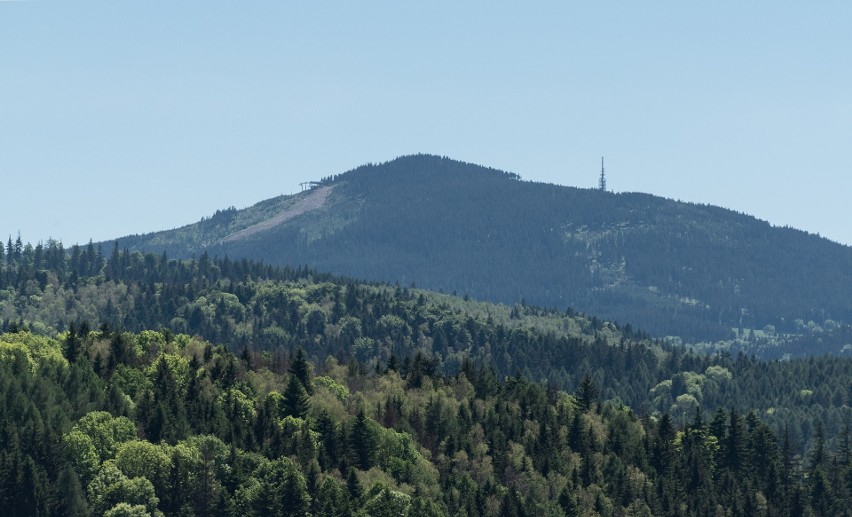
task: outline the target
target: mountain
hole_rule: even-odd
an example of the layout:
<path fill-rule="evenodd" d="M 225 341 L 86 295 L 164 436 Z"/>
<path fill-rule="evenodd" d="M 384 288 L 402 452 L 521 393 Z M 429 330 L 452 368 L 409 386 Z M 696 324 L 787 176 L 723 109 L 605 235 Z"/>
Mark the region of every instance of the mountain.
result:
<path fill-rule="evenodd" d="M 830 326 L 852 320 L 852 248 L 795 229 L 774 227 L 759 219 L 719 207 L 686 203 L 640 193 L 617 193 L 524 181 L 518 175 L 436 156 L 418 155 L 365 166 L 316 182 L 308 192 L 268 199 L 244 210 L 226 209 L 197 223 L 168 231 L 119 238 L 121 248 L 167 254 L 172 257 L 209 256 L 243 257 L 280 265 L 309 265 L 316 269 L 360 278 L 409 284 L 511 304 L 524 302 L 561 309 L 569 307 L 615 321 L 634 324 L 656 335 L 676 335 L 695 340 L 712 340 L 752 334 L 738 329 L 759 329 L 766 334 L 800 333 L 810 325 Z"/>

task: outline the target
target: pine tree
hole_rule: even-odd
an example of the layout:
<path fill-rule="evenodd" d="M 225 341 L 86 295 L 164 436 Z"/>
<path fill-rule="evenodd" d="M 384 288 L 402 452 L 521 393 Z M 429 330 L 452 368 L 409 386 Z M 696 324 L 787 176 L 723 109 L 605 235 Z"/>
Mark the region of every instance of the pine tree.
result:
<path fill-rule="evenodd" d="M 724 443 L 724 467 L 735 473 L 740 472 L 744 465 L 745 455 L 745 430 L 742 419 L 734 408 L 729 411 L 729 423 Z"/>
<path fill-rule="evenodd" d="M 824 428 L 822 422 L 819 422 L 814 440 L 814 446 L 810 455 L 810 470 L 813 474 L 818 468 L 825 468 L 825 462 L 826 458 L 825 449 L 825 445 Z"/>
<path fill-rule="evenodd" d="M 289 372 L 299 380 L 308 394 L 312 394 L 313 390 L 309 364 L 304 350 L 300 347 L 297 352 L 290 367 Z"/>
<path fill-rule="evenodd" d="M 579 517 L 579 507 L 576 496 L 570 492 L 567 486 L 566 486 L 561 493 L 558 501 L 560 506 L 567 517 Z"/>
<path fill-rule="evenodd" d="M 352 428 L 350 440 L 354 457 L 354 463 L 362 470 L 369 470 L 373 465 L 373 460 L 375 453 L 375 437 L 369 424 L 363 408 L 359 410 Z"/>
<path fill-rule="evenodd" d="M 584 412 L 590 411 L 597 400 L 598 394 L 598 388 L 594 383 L 590 375 L 587 372 L 584 376 L 575 394 L 576 401 L 579 409 Z"/>
<path fill-rule="evenodd" d="M 850 427 L 848 422 L 846 422 L 839 441 L 838 452 L 839 460 L 842 467 L 847 467 L 852 465 L 852 449 L 850 449 Z"/>
<path fill-rule="evenodd" d="M 253 365 L 251 353 L 248 348 L 248 344 L 244 345 L 244 346 L 240 356 L 241 361 L 243 362 L 247 370 L 253 370 Z"/>
<path fill-rule="evenodd" d="M 72 363 L 76 362 L 79 353 L 80 343 L 77 334 L 77 330 L 75 324 L 72 322 L 69 327 L 69 333 L 66 342 L 66 357 L 69 362 Z"/>
<path fill-rule="evenodd" d="M 298 418 L 303 418 L 307 415 L 310 408 L 310 402 L 309 397 L 303 385 L 295 375 L 290 375 L 288 383 L 284 393 L 284 405 L 283 409 L 286 416 L 292 416 Z"/>
<path fill-rule="evenodd" d="M 350 469 L 347 478 L 347 491 L 349 495 L 350 503 L 350 507 L 359 507 L 363 494 L 363 489 L 354 469 Z"/>
<path fill-rule="evenodd" d="M 90 514 L 87 502 L 81 486 L 79 478 L 70 465 L 66 465 L 60 474 L 57 483 L 57 490 L 59 494 L 59 499 L 57 511 L 57 515 L 64 517 L 85 517 Z"/>
<path fill-rule="evenodd" d="M 282 515 L 289 517 L 304 517 L 309 515 L 311 498 L 307 491 L 304 480 L 300 472 L 294 471 L 289 471 L 285 477 L 282 496 Z"/>
<path fill-rule="evenodd" d="M 832 506 L 833 496 L 832 488 L 824 469 L 822 465 L 818 465 L 812 472 L 809 478 L 810 490 L 810 500 L 811 506 L 817 515 L 836 515 L 831 510 Z"/>

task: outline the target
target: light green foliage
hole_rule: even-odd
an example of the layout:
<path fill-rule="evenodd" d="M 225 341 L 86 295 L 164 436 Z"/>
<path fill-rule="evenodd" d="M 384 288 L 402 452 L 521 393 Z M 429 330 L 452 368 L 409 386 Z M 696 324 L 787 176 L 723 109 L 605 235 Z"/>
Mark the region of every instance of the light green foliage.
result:
<path fill-rule="evenodd" d="M 60 366 L 67 366 L 67 362 L 62 353 L 61 345 L 57 340 L 27 332 L 21 332 L 14 334 L 0 334 L 0 361 L 13 363 L 17 361 L 25 363 L 30 370 L 34 372 L 36 367 L 41 364 L 52 364 Z"/>
<path fill-rule="evenodd" d="M 100 500 L 108 487 L 126 478 L 126 477 L 118 468 L 115 464 L 114 460 L 106 460 L 101 466 L 88 486 L 88 497 L 91 504 L 97 504 Z"/>
<path fill-rule="evenodd" d="M 672 389 L 677 393 L 672 393 L 677 396 L 683 393 L 687 393 L 700 400 L 702 396 L 702 386 L 706 380 L 703 375 L 695 372 L 686 371 L 680 373 L 673 377 L 673 384 Z"/>
<path fill-rule="evenodd" d="M 313 382 L 316 388 L 317 387 L 323 388 L 331 393 L 341 401 L 345 402 L 349 396 L 350 393 L 347 387 L 326 376 L 314 377 Z"/>
<path fill-rule="evenodd" d="M 80 477 L 81 482 L 85 484 L 89 482 L 95 474 L 100 464 L 100 459 L 96 448 L 91 438 L 80 430 L 76 428 L 63 436 L 63 443 L 66 449 L 69 459 L 74 470 Z"/>
<path fill-rule="evenodd" d="M 377 438 L 377 458 L 379 466 L 390 474 L 396 482 L 420 487 L 425 490 L 438 491 L 438 473 L 433 466 L 420 452 L 408 433 L 404 433 L 378 426 L 374 426 Z"/>
<path fill-rule="evenodd" d="M 231 293 L 220 292 L 215 295 L 208 298 L 209 304 L 215 304 L 216 308 L 216 317 L 222 319 L 227 318 L 231 318 L 236 321 L 244 320 L 246 308 L 240 302 L 238 297 Z"/>
<path fill-rule="evenodd" d="M 406 516 L 411 505 L 411 498 L 410 496 L 377 484 L 370 491 L 367 495 L 367 501 L 364 508 L 371 517 L 391 517 Z"/>
<path fill-rule="evenodd" d="M 254 401 L 251 397 L 241 390 L 237 388 L 231 388 L 226 392 L 220 393 L 217 403 L 221 405 L 232 404 L 235 411 L 235 417 L 246 423 L 250 422 L 256 417 L 257 411 Z"/>
<path fill-rule="evenodd" d="M 187 386 L 189 381 L 189 360 L 186 356 L 177 354 L 163 353 L 146 369 L 146 373 L 151 382 L 156 379 L 158 365 L 156 364 L 160 361 L 164 361 L 168 367 L 175 382 L 175 387 L 179 393 L 183 393 Z"/>
<path fill-rule="evenodd" d="M 194 342 L 200 344 L 200 340 L 196 339 L 193 339 L 193 337 L 186 334 L 178 334 L 174 336 L 173 341 L 176 347 L 181 350 L 187 347 L 190 343 Z"/>
<path fill-rule="evenodd" d="M 87 413 L 73 426 L 72 431 L 77 430 L 90 438 L 101 460 L 113 457 L 121 444 L 135 439 L 137 435 L 136 425 L 126 417 L 113 417 L 110 413 L 101 411 Z"/>
<path fill-rule="evenodd" d="M 208 493 L 214 494 L 221 486 L 217 480 L 222 479 L 231 474 L 230 455 L 230 448 L 218 438 L 208 435 L 198 435 L 191 437 L 175 446 L 173 457 L 178 457 L 185 461 L 190 471 L 192 478 L 198 480 L 205 488 Z"/>
<path fill-rule="evenodd" d="M 111 379 L 111 381 L 133 400 L 138 400 L 138 396 L 153 387 L 151 378 L 145 371 L 122 364 L 119 364 L 116 368 Z"/>
<path fill-rule="evenodd" d="M 360 319 L 350 316 L 344 316 L 337 324 L 337 337 L 346 345 L 354 344 L 356 339 L 362 336 L 361 323 Z"/>
<path fill-rule="evenodd" d="M 324 411 L 332 416 L 337 421 L 341 421 L 347 418 L 348 412 L 345 402 L 321 384 L 315 384 L 316 387 L 310 399 L 310 414 L 315 418 Z"/>
<path fill-rule="evenodd" d="M 728 384 L 733 377 L 729 369 L 719 365 L 712 365 L 707 368 L 704 374 L 688 371 L 679 372 L 672 377 L 657 384 L 650 392 L 654 405 L 659 412 L 670 412 L 677 422 L 684 423 L 691 417 L 696 408 L 700 406 L 706 393 L 716 394 L 721 386 Z"/>
<path fill-rule="evenodd" d="M 677 422 L 678 421 L 682 421 L 694 415 L 695 411 L 700 405 L 696 397 L 688 393 L 680 394 L 675 398 L 675 402 L 670 411 Z"/>
<path fill-rule="evenodd" d="M 847 458 L 838 442 L 838 426 L 848 415 L 849 360 L 834 358 L 768 363 L 732 356 L 701 357 L 640 339 L 605 322 L 567 316 L 517 304 L 499 326 L 500 314 L 470 315 L 463 300 L 443 307 L 404 288 L 314 282 L 308 274 L 277 272 L 257 266 L 221 262 L 221 277 L 195 277 L 193 269 L 209 270 L 209 261 L 165 264 L 149 269 L 132 266 L 137 259 L 157 266 L 158 257 L 129 254 L 114 262 L 114 277 L 155 279 L 153 298 L 147 283 L 127 283 L 128 305 L 109 310 L 128 317 L 124 324 L 147 325 L 152 315 L 174 307 L 200 336 L 216 339 L 222 346 L 180 336 L 166 343 L 168 333 L 124 334 L 110 316 L 110 328 L 81 336 L 73 365 L 53 367 L 20 341 L 30 339 L 11 322 L 6 340 L 16 347 L 0 365 L 0 411 L 5 419 L 0 489 L 7 513 L 26 516 L 31 505 L 21 494 L 40 500 L 40 514 L 62 514 L 65 502 L 90 498 L 95 513 L 152 511 L 151 496 L 171 515 L 280 515 L 308 513 L 309 494 L 315 498 L 311 514 L 367 515 L 366 504 L 377 514 L 418 515 L 561 515 L 559 505 L 569 514 L 621 515 L 630 513 L 737 514 L 764 507 L 767 514 L 782 514 L 779 478 L 810 494 L 810 459 L 781 479 L 778 464 L 792 455 L 777 455 L 777 439 L 753 415 L 771 415 L 770 427 L 788 421 L 793 439 L 807 444 L 815 423 L 832 425 L 824 454 Z M 284 411 L 282 388 L 292 379 L 300 397 L 314 367 L 320 375 L 309 400 L 298 412 Z M 310 357 L 338 354 L 346 359 L 342 365 L 330 357 L 321 366 L 295 361 L 288 376 L 283 348 L 305 346 Z M 575 323 L 584 334 L 569 337 L 528 323 L 529 318 Z M 556 389 L 574 390 L 587 371 L 595 388 L 581 412 L 574 398 Z M 657 399 L 650 409 L 674 414 L 646 420 L 611 402 L 617 398 L 635 408 L 646 408 L 649 390 Z M 840 501 L 846 464 L 822 465 Z M 707 418 L 716 407 L 739 408 L 753 406 L 755 414 L 727 424 L 724 412 Z M 366 364 L 349 360 L 357 338 L 370 339 Z M 22 296 L 38 296 L 39 283 L 23 273 L 17 281 Z M 284 343 L 265 343 L 262 331 L 272 321 L 282 330 Z M 201 312 L 185 314 L 190 300 L 201 300 L 216 313 L 211 322 Z M 227 349 L 246 336 L 250 355 L 242 362 Z M 100 291 L 85 278 L 65 278 L 87 296 Z M 227 307 L 234 297 L 216 294 L 236 292 L 247 308 L 243 316 Z M 71 421 L 92 408 L 108 408 L 112 413 L 132 415 L 134 422 L 102 411 Z M 272 297 L 259 304 L 257 285 L 266 282 Z M 169 290 L 155 282 L 162 269 L 169 268 Z M 311 325 L 317 335 L 307 334 L 308 314 L 323 316 Z M 263 276 L 280 274 L 284 280 L 275 284 Z M 387 352 L 403 343 L 392 363 Z M 342 326 L 355 338 L 342 338 Z M 703 399 L 703 415 L 694 411 Z M 777 411 L 764 411 L 768 400 Z"/>
<path fill-rule="evenodd" d="M 25 368 L 31 372 L 35 372 L 36 364 L 31 355 L 28 348 L 23 344 L 19 342 L 9 342 L 4 340 L 0 342 L 0 361 L 15 365 L 19 368 Z M 2 339 L 3 335 L 0 335 L 0 339 Z"/>
<path fill-rule="evenodd" d="M 136 339 L 137 346 L 138 346 L 144 354 L 157 354 L 163 350 L 166 344 L 165 337 L 160 332 L 148 330 L 146 330 L 139 333 Z"/>
<path fill-rule="evenodd" d="M 732 373 L 726 368 L 718 365 L 714 365 L 707 368 L 705 372 L 705 375 L 708 379 L 712 380 L 721 385 L 731 380 L 733 377 Z"/>
<path fill-rule="evenodd" d="M 672 379 L 667 379 L 660 382 L 655 387 L 650 390 L 650 395 L 656 399 L 657 398 L 670 395 L 672 386 Z"/>
<path fill-rule="evenodd" d="M 281 418 L 284 410 L 284 396 L 278 392 L 275 391 L 268 393 L 264 401 L 264 406 L 271 415 L 275 418 Z"/>
<path fill-rule="evenodd" d="M 104 517 L 150 517 L 151 515 L 144 505 L 132 505 L 122 502 L 113 507 L 104 514 Z"/>
<path fill-rule="evenodd" d="M 259 517 L 269 515 L 290 515 L 297 516 L 306 515 L 309 509 L 310 499 L 307 490 L 304 477 L 292 461 L 286 458 L 282 458 L 274 461 L 263 459 L 240 487 L 236 491 L 234 496 L 239 515 L 247 517 Z"/>
<path fill-rule="evenodd" d="M 142 477 L 155 481 L 165 478 L 169 474 L 172 464 L 169 447 L 165 445 L 156 445 L 146 441 L 134 440 L 121 445 L 115 457 L 115 464 L 127 478 Z"/>
<path fill-rule="evenodd" d="M 224 465 L 228 462 L 228 458 L 230 451 L 229 447 L 220 439 L 211 435 L 196 435 L 188 438 L 180 443 L 190 448 L 198 451 L 201 457 L 202 461 L 212 461 L 220 465 Z"/>
<path fill-rule="evenodd" d="M 384 334 L 394 342 L 399 343 L 410 334 L 411 330 L 406 322 L 398 316 L 390 314 L 385 314 L 379 318 L 378 323 L 380 332 Z"/>
<path fill-rule="evenodd" d="M 150 480 L 142 477 L 138 477 L 129 479 L 125 477 L 107 486 L 102 494 L 95 502 L 94 507 L 96 514 L 123 502 L 127 503 L 131 506 L 143 506 L 150 515 L 162 515 L 157 508 L 160 499 L 155 495 L 154 487 Z"/>
<path fill-rule="evenodd" d="M 88 497 L 91 505 L 96 515 L 102 515 L 108 510 L 121 503 L 127 503 L 131 506 L 142 505 L 149 514 L 159 515 L 157 508 L 159 501 L 155 494 L 153 484 L 147 479 L 140 477 L 130 479 L 122 473 L 111 459 L 103 463 L 99 471 L 88 487 Z"/>
<path fill-rule="evenodd" d="M 264 394 L 279 393 L 283 391 L 286 385 L 283 378 L 264 368 L 246 372 L 246 378 L 255 393 L 262 399 Z"/>
<path fill-rule="evenodd" d="M 185 442 L 182 442 L 167 448 L 170 454 L 169 461 L 172 470 L 163 481 L 167 481 L 167 488 L 172 485 L 185 489 L 199 485 L 198 481 L 202 480 L 200 484 L 209 487 L 215 483 L 215 472 L 212 461 L 208 464 L 202 456 L 201 451 Z"/>
<path fill-rule="evenodd" d="M 316 303 L 324 299 L 326 299 L 336 290 L 337 286 L 335 283 L 329 282 L 318 282 L 306 285 L 305 290 L 305 299 L 310 303 Z"/>
<path fill-rule="evenodd" d="M 271 346 L 281 346 L 287 343 L 289 335 L 284 329 L 276 325 L 271 325 L 266 327 L 261 331 L 263 342 L 268 344 Z"/>
<path fill-rule="evenodd" d="M 279 427 L 285 440 L 293 444 L 302 465 L 307 466 L 310 461 L 315 458 L 320 444 L 320 437 L 319 433 L 311 429 L 305 420 L 288 415 L 278 422 Z"/>

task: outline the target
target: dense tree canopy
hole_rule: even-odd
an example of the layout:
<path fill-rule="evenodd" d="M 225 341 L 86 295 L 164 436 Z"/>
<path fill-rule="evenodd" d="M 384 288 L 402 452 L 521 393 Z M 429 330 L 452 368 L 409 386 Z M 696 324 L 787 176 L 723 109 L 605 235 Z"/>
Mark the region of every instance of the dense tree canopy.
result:
<path fill-rule="evenodd" d="M 596 384 L 600 400 L 618 400 L 639 412 L 669 412 L 678 424 L 689 421 L 697 405 L 711 412 L 718 407 L 757 411 L 778 432 L 787 424 L 797 445 L 806 446 L 821 421 L 830 440 L 837 436 L 850 416 L 849 381 L 852 376 L 852 359 L 823 357 L 789 361 L 760 361 L 746 355 L 695 353 L 647 338 L 643 333 L 571 311 L 557 312 L 520 304 L 510 307 L 471 301 L 416 289 L 367 284 L 316 273 L 307 269 L 281 269 L 251 262 L 211 259 L 205 255 L 190 261 L 171 260 L 162 255 L 144 254 L 114 248 L 107 258 L 94 244 L 64 255 L 60 243 L 50 242 L 36 255 L 37 246 L 21 245 L 21 258 L 3 270 L 0 292 L 0 329 L 28 328 L 44 336 L 69 331 L 67 349 L 72 357 L 79 353 L 77 336 L 96 328 L 143 332 L 151 328 L 195 335 L 242 353 L 239 362 L 251 368 L 251 351 L 297 354 L 320 362 L 330 355 L 345 363 L 351 355 L 373 368 L 378 362 L 412 370 L 414 387 L 425 374 L 458 372 L 466 361 L 493 369 L 500 378 L 518 373 L 572 394 L 586 375 Z M 112 371 L 135 354 L 119 332 L 93 357 L 94 369 Z M 313 388 L 308 367 L 298 359 L 293 370 L 308 396 Z M 176 404 L 161 417 L 169 420 L 179 409 Z M 290 407 L 297 412 L 296 394 L 291 390 Z M 224 365 L 229 376 L 238 365 Z"/>
<path fill-rule="evenodd" d="M 453 376 L 410 366 L 399 370 L 370 366 L 353 359 L 343 365 L 332 357 L 309 366 L 315 376 L 313 393 L 308 395 L 292 367 L 304 357 L 252 350 L 252 368 L 225 349 L 188 336 L 148 331 L 137 335 L 104 330 L 76 336 L 79 346 L 77 360 L 67 359 L 68 332 L 58 341 L 21 332 L 0 335 L 0 435 L 5 446 L 0 454 L 0 501 L 14 515 L 395 515 L 700 515 L 726 513 L 737 515 L 847 515 L 852 502 L 848 425 L 833 446 L 827 446 L 821 429 L 807 456 L 797 454 L 786 431 L 781 440 L 755 413 L 721 409 L 707 416 L 698 408 L 687 423 L 676 424 L 668 413 L 645 418 L 614 402 L 596 402 L 594 381 L 585 377 L 576 397 L 515 375 L 500 381 L 491 370 L 467 363 Z M 94 357 L 117 353 L 109 344 L 119 334 L 129 352 L 111 369 L 94 370 Z M 305 399 L 304 411 L 297 415 L 287 409 L 285 390 L 295 385 Z"/>
<path fill-rule="evenodd" d="M 14 515 L 590 515 L 842 515 L 852 508 L 849 393 L 852 359 L 828 356 L 803 360 L 763 361 L 745 355 L 705 354 L 658 342 L 633 329 L 568 311 L 564 314 L 521 304 L 505 307 L 407 288 L 366 284 L 315 273 L 210 257 L 181 261 L 114 248 L 108 257 L 94 244 L 66 253 L 57 242 L 39 246 L 14 245 L 0 277 L 0 504 Z"/>
<path fill-rule="evenodd" d="M 732 338 L 732 329 L 758 329 L 771 325 L 779 332 L 809 336 L 795 320 L 822 326 L 828 320 L 852 324 L 852 272 L 852 248 L 798 230 L 773 227 L 764 221 L 718 207 L 685 203 L 640 193 L 615 193 L 522 181 L 517 175 L 435 156 L 418 155 L 358 168 L 321 182 L 332 189 L 324 206 L 236 240 L 228 237 L 298 206 L 311 192 L 271 199 L 244 210 L 225 210 L 196 224 L 170 231 L 121 238 L 129 249 L 187 258 L 203 254 L 248 258 L 280 265 L 308 264 L 314 268 L 360 278 L 409 284 L 510 304 L 522 301 L 562 309 L 569 306 L 611 320 L 631 323 L 657 335 L 674 335 L 701 341 Z M 811 353 L 840 350 L 808 338 Z"/>

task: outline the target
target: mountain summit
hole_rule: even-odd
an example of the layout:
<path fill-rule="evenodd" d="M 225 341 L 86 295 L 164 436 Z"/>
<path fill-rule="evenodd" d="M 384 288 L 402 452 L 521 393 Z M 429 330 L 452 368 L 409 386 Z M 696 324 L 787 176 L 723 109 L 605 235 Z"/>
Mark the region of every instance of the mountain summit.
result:
<path fill-rule="evenodd" d="M 511 304 L 524 302 L 563 309 L 569 307 L 639 327 L 658 335 L 676 335 L 699 339 L 716 339 L 731 335 L 731 328 L 762 328 L 769 324 L 781 332 L 811 320 L 852 322 L 852 248 L 795 229 L 774 227 L 764 221 L 723 208 L 674 201 L 646 194 L 610 192 L 523 181 L 518 175 L 436 156 L 416 155 L 364 166 L 315 183 L 307 192 L 266 200 L 243 210 L 227 209 L 197 223 L 173 230 L 118 239 L 122 247 L 183 257 L 207 253 L 212 256 L 244 257 L 282 265 L 309 265 L 316 269 L 360 278 L 410 284 Z"/>

